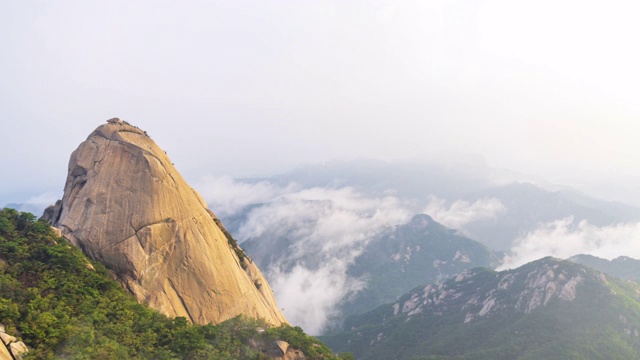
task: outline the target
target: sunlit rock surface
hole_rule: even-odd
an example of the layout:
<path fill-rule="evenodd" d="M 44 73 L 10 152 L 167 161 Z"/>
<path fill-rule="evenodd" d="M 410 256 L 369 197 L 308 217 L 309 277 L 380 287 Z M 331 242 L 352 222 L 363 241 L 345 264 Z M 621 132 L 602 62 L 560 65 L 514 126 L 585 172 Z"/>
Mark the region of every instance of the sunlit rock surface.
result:
<path fill-rule="evenodd" d="M 60 230 L 67 239 L 91 257 L 103 263 L 137 299 L 169 316 L 183 316 L 195 323 L 217 323 L 241 314 L 264 319 L 273 324 L 286 323 L 285 319 L 276 305 L 271 289 L 260 271 L 235 243 L 196 191 L 191 188 L 177 171 L 165 153 L 145 132 L 118 119 L 110 119 L 107 124 L 98 127 L 71 155 L 63 199 L 45 211 L 44 218 Z"/>

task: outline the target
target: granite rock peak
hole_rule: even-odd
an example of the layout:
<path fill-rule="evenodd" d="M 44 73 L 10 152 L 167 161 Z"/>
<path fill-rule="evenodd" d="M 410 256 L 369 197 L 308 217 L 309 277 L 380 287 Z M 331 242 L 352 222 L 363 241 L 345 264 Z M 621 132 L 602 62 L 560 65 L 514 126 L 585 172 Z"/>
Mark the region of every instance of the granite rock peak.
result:
<path fill-rule="evenodd" d="M 259 269 L 244 253 L 197 192 L 190 187 L 175 168 L 164 151 L 142 130 L 114 117 L 97 128 L 71 155 L 63 198 L 46 210 L 43 217 L 62 232 L 69 241 L 80 248 L 90 257 L 103 263 L 114 275 L 138 300 L 169 316 L 183 316 L 196 324 L 217 323 L 241 314 L 264 319 L 275 326 L 287 322 L 277 306 L 271 289 Z"/>

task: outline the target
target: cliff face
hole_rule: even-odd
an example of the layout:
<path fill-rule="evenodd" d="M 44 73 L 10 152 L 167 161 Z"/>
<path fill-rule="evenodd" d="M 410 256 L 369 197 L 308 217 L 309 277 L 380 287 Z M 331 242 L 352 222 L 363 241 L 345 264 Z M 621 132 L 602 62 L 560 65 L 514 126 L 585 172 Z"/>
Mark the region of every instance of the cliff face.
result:
<path fill-rule="evenodd" d="M 183 316 L 195 323 L 217 323 L 241 314 L 262 318 L 275 325 L 287 322 L 276 305 L 271 289 L 259 270 L 234 242 L 216 217 L 196 191 L 189 186 L 177 171 L 165 153 L 141 130 L 113 118 L 108 123 L 97 128 L 71 155 L 63 199 L 45 211 L 44 217 L 68 239 L 91 257 L 105 264 L 137 299 L 169 316 Z"/>

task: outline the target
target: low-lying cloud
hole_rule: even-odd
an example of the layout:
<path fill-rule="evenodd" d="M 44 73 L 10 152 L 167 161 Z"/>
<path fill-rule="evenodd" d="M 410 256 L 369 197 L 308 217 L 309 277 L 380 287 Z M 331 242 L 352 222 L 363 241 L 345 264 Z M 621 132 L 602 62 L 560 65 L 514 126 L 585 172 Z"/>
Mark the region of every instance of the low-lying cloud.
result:
<path fill-rule="evenodd" d="M 266 253 L 270 255 L 261 269 L 267 277 L 278 302 L 288 320 L 311 334 L 321 334 L 339 318 L 339 304 L 367 286 L 366 280 L 347 276 L 348 268 L 361 253 L 367 244 L 387 228 L 406 223 L 426 205 L 399 198 L 392 189 L 375 195 L 368 194 L 351 187 L 326 187 L 302 188 L 294 184 L 279 186 L 268 181 L 248 183 L 224 177 L 204 179 L 197 187 L 211 208 L 221 216 L 239 215 L 242 219 L 233 236 L 241 242 L 250 240 L 256 253 L 251 254 L 255 260 Z M 493 218 L 504 212 L 505 208 L 499 200 L 492 198 L 480 199 L 473 202 L 459 200 L 453 202 L 432 198 L 424 211 L 449 227 L 458 228 L 473 221 Z M 249 208 L 253 204 L 261 205 Z"/>
<path fill-rule="evenodd" d="M 335 258 L 326 260 L 323 265 L 317 268 L 310 268 L 302 264 L 297 265 L 289 271 L 283 271 L 277 266 L 270 269 L 271 286 L 276 295 L 278 303 L 286 317 L 291 323 L 302 327 L 306 332 L 316 335 L 322 334 L 325 328 L 330 324 L 331 320 L 340 315 L 336 305 L 342 300 L 364 288 L 367 284 L 360 279 L 351 278 L 347 276 L 348 258 Z"/>
<path fill-rule="evenodd" d="M 471 222 L 495 218 L 505 212 L 506 208 L 500 200 L 495 198 L 487 198 L 479 199 L 473 202 L 462 200 L 458 200 L 450 203 L 445 200 L 432 197 L 423 212 L 429 215 L 435 220 L 450 228 L 458 229 Z"/>
<path fill-rule="evenodd" d="M 240 227 L 237 235 L 238 239 L 257 239 L 267 241 L 282 237 L 290 239 L 292 243 L 287 252 L 265 270 L 284 314 L 291 323 L 302 327 L 311 334 L 320 334 L 337 314 L 337 305 L 344 299 L 352 295 L 367 285 L 362 279 L 350 278 L 346 275 L 348 267 L 361 252 L 366 244 L 385 228 L 407 222 L 413 213 L 406 204 L 394 196 L 368 197 L 350 188 L 327 189 L 323 188 L 312 188 L 284 195 L 267 204 L 254 209 L 248 214 L 246 222 Z"/>
<path fill-rule="evenodd" d="M 298 190 L 300 189 L 296 184 L 292 183 L 284 187 L 275 185 L 267 181 L 261 181 L 253 183 L 237 181 L 228 176 L 218 177 L 207 176 L 203 178 L 195 184 L 199 192 L 203 197 L 211 209 L 219 216 L 226 216 L 234 214 L 241 209 L 248 205 L 268 202 L 282 195 Z"/>
<path fill-rule="evenodd" d="M 588 254 L 610 260 L 622 255 L 636 258 L 640 258 L 640 223 L 623 223 L 609 226 L 599 227 L 584 221 L 576 222 L 572 216 L 548 223 L 542 224 L 516 241 L 509 253 L 505 258 L 500 269 L 514 268 L 546 256 L 552 256 L 564 259 L 579 254 Z"/>

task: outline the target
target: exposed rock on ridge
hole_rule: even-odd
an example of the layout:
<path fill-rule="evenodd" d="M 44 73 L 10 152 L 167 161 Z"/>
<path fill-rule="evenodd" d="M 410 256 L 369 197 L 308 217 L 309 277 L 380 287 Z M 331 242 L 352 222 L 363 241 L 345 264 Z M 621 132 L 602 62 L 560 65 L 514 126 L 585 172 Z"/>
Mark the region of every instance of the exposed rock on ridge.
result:
<path fill-rule="evenodd" d="M 494 274 L 483 269 L 472 269 L 460 274 L 451 280 L 439 285 L 428 285 L 421 291 L 413 292 L 410 298 L 393 305 L 394 315 L 406 312 L 408 317 L 426 312 L 431 312 L 437 315 L 453 311 L 467 312 L 463 322 L 468 323 L 476 319 L 489 316 L 493 313 L 508 309 L 513 309 L 524 314 L 528 314 L 556 299 L 569 302 L 576 299 L 576 287 L 585 280 L 586 274 L 567 267 L 565 263 L 549 258 L 545 258 L 535 263 L 537 267 L 530 269 L 524 267 L 519 270 L 506 271 Z M 483 281 L 490 286 L 475 288 L 474 283 L 480 283 L 480 277 L 494 278 L 490 281 Z M 595 281 L 602 281 L 599 277 Z"/>
<path fill-rule="evenodd" d="M 110 119 L 107 124 L 98 127 L 71 155 L 63 199 L 45 211 L 44 218 L 61 230 L 63 235 L 91 257 L 105 264 L 137 299 L 170 316 L 183 316 L 195 323 L 217 323 L 241 314 L 261 318 L 275 325 L 287 322 L 278 308 L 269 285 L 253 262 L 247 258 L 197 192 L 190 187 L 177 171 L 165 153 L 141 130 L 117 119 Z"/>
<path fill-rule="evenodd" d="M 382 306 L 370 312 L 350 317 L 345 324 L 345 333 L 326 336 L 321 339 L 336 351 L 350 351 L 358 359 L 376 360 L 405 358 L 490 359 L 563 359 L 574 358 L 597 359 L 640 359 L 640 286 L 636 283 L 607 277 L 600 272 L 578 264 L 547 257 L 524 265 L 516 269 L 498 272 L 480 268 L 471 269 L 439 285 L 433 284 L 415 289 L 399 298 L 395 303 Z"/>
<path fill-rule="evenodd" d="M 579 290 L 585 283 L 594 284 L 604 287 L 607 283 L 606 277 L 601 272 L 587 271 L 586 267 L 577 265 L 570 262 L 547 257 L 525 265 L 517 269 L 498 272 L 482 268 L 470 269 L 440 284 L 429 284 L 422 288 L 417 288 L 404 295 L 395 303 L 383 306 L 370 313 L 383 323 L 397 317 L 403 318 L 407 321 L 423 315 L 434 315 L 438 317 L 463 315 L 458 317 L 461 323 L 467 324 L 492 317 L 497 314 L 511 313 L 515 316 L 524 316 L 535 312 L 554 303 L 571 303 L 577 299 Z M 359 320 L 357 316 L 345 322 L 345 329 L 355 328 Z"/>
<path fill-rule="evenodd" d="M 10 335 L 5 332 L 5 326 L 0 323 L 0 360 L 23 360 L 23 355 L 29 352 L 29 350 L 25 344 L 21 341 L 17 341 L 15 337 Z"/>
<path fill-rule="evenodd" d="M 494 273 L 485 269 L 474 269 L 465 271 L 452 279 L 440 285 L 429 284 L 423 289 L 412 292 L 410 297 L 392 305 L 393 315 L 406 314 L 407 318 L 424 313 L 432 313 L 440 316 L 445 313 L 458 312 L 467 313 L 463 321 L 467 323 L 509 309 L 513 309 L 520 313 L 529 314 L 555 300 L 572 302 L 576 297 L 576 288 L 584 281 L 587 274 L 570 268 L 566 264 L 551 258 L 545 258 L 530 265 L 519 269 Z M 600 276 L 594 277 L 594 281 L 603 281 Z M 485 286 L 475 286 L 483 282 Z"/>

